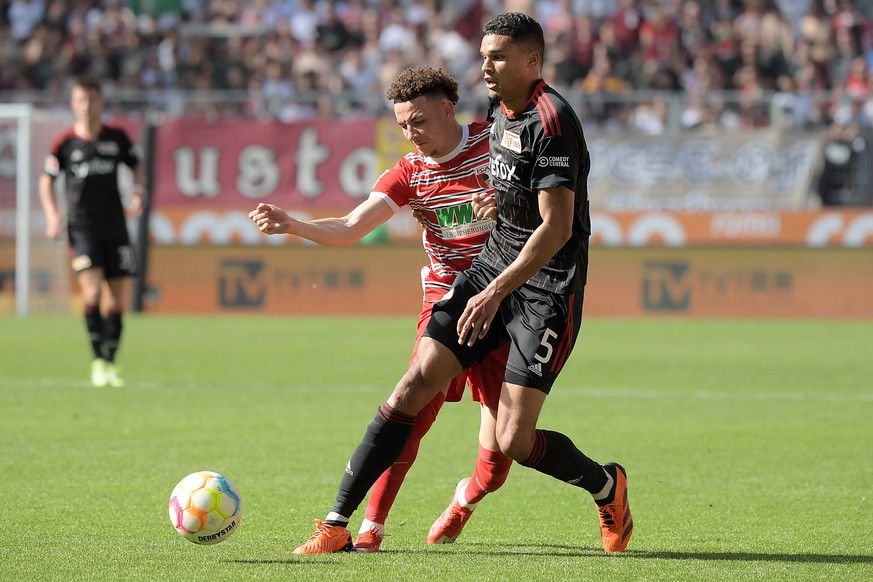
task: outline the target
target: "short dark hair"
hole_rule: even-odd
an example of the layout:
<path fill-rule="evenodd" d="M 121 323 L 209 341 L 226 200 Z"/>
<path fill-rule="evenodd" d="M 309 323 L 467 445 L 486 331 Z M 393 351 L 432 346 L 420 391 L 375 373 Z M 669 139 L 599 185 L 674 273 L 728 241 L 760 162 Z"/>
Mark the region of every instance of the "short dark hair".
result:
<path fill-rule="evenodd" d="M 75 79 L 72 86 L 75 87 L 79 87 L 88 91 L 95 90 L 98 94 L 102 94 L 102 88 L 100 80 L 98 78 L 91 76 L 80 76 Z"/>
<path fill-rule="evenodd" d="M 483 31 L 483 35 L 496 35 L 510 37 L 514 43 L 528 45 L 534 50 L 539 51 L 543 56 L 545 49 L 544 33 L 541 25 L 533 18 L 525 14 L 517 12 L 509 12 L 497 15 L 485 24 Z"/>
<path fill-rule="evenodd" d="M 438 69 L 428 66 L 410 67 L 401 72 L 394 80 L 386 91 L 386 97 L 394 103 L 401 103 L 410 101 L 420 96 L 437 96 L 446 98 L 454 104 L 458 104 L 459 98 L 457 81 L 442 69 Z"/>

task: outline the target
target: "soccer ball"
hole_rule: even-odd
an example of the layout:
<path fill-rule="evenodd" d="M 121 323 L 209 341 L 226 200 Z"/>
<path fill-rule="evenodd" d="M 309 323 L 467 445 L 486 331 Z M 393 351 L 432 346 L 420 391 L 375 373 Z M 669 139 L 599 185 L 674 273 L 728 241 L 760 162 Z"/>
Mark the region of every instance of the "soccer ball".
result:
<path fill-rule="evenodd" d="M 200 471 L 188 475 L 177 484 L 171 493 L 168 506 L 170 519 L 173 526 L 180 535 L 193 543 L 206 545 L 218 543 L 228 538 L 239 526 L 242 515 L 241 498 L 235 486 L 224 476 L 212 471 Z"/>

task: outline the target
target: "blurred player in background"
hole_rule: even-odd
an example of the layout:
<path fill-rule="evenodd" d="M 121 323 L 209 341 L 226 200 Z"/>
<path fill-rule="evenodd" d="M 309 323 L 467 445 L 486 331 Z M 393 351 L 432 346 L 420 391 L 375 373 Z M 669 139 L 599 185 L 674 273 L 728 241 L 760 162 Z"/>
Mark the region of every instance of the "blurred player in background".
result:
<path fill-rule="evenodd" d="M 75 119 L 74 125 L 56 137 L 45 163 L 44 172 L 39 181 L 39 196 L 46 218 L 46 235 L 57 239 L 63 231 L 63 220 L 55 196 L 55 179 L 62 174 L 67 212 L 67 234 L 72 253 L 72 265 L 81 291 L 86 326 L 92 349 L 91 381 L 94 386 L 123 386 L 123 381 L 115 362 L 123 327 L 122 318 L 128 278 L 135 273 L 134 253 L 127 229 L 125 211 L 119 186 L 118 165 L 125 164 L 134 171 L 134 187 L 130 194 L 132 215 L 141 212 L 144 173 L 132 142 L 122 129 L 105 125 L 101 121 L 103 102 L 100 82 L 93 78 L 79 78 L 74 81 L 71 96 L 71 106 Z"/>
<path fill-rule="evenodd" d="M 603 550 L 609 553 L 625 550 L 634 525 L 628 503 L 625 469 L 614 462 L 602 465 L 586 456 L 562 433 L 536 428 L 542 406 L 573 348 L 582 322 L 582 306 L 587 274 L 590 227 L 587 187 L 590 160 L 581 125 L 568 102 L 541 79 L 545 46 L 542 27 L 535 20 L 521 13 L 500 14 L 486 24 L 480 49 L 484 79 L 490 98 L 500 103 L 490 130 L 489 173 L 496 194 L 497 220 L 483 248 L 467 270 L 459 274 L 446 296 L 434 305 L 415 358 L 367 428 L 340 481 L 334 505 L 309 541 L 295 550 L 296 554 L 342 552 L 349 520 L 380 473 L 397 459 L 421 410 L 448 380 L 509 341 L 510 349 L 494 427 L 499 450 L 521 464 L 588 492 L 598 509 Z M 620 429 L 606 412 L 596 431 L 609 437 Z"/>
<path fill-rule="evenodd" d="M 458 273 L 468 268 L 483 245 L 495 220 L 486 216 L 477 219 L 472 210 L 472 197 L 493 201 L 486 179 L 489 133 L 487 123 L 477 122 L 462 126 L 455 118 L 454 106 L 458 101 L 457 82 L 442 70 L 426 66 L 407 69 L 397 76 L 385 94 L 393 102 L 397 123 L 414 149 L 378 178 L 368 198 L 344 217 L 300 221 L 274 205 L 261 203 L 249 216 L 267 234 L 292 234 L 328 246 L 350 246 L 388 220 L 403 206 L 410 206 L 424 227 L 423 244 L 431 263 L 421 273 L 424 294 L 413 359 L 435 303 L 444 297 Z M 410 426 L 412 432 L 399 457 L 376 481 L 354 549 L 363 552 L 377 552 L 384 537 L 386 519 L 404 478 L 416 457 L 421 439 L 429 429 L 444 401 L 459 401 L 467 381 L 474 400 L 482 405 L 478 456 L 472 477 L 462 480 L 457 489 L 464 502 L 452 505 L 430 531 L 428 543 L 449 543 L 458 537 L 477 503 L 504 483 L 512 461 L 499 451 L 494 436 L 494 424 L 507 356 L 505 346 L 451 380 L 433 397 Z M 318 540 L 303 553 L 325 553 Z M 338 540 L 344 549 L 352 549 L 351 536 Z"/>

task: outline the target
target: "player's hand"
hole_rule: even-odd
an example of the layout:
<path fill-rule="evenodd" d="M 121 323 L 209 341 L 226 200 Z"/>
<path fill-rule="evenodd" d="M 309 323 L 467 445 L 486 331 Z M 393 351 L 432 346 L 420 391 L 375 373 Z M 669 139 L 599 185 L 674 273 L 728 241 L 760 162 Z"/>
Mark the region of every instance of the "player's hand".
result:
<path fill-rule="evenodd" d="M 142 212 L 143 205 L 141 191 L 133 191 L 130 197 L 130 204 L 127 210 L 127 214 L 130 216 L 136 217 L 140 215 Z"/>
<path fill-rule="evenodd" d="M 284 234 L 289 232 L 288 230 L 291 219 L 287 212 L 275 205 L 266 203 L 259 203 L 256 209 L 249 213 L 249 217 L 258 227 L 261 232 L 267 234 Z"/>
<path fill-rule="evenodd" d="M 422 228 L 427 228 L 427 222 L 423 213 L 419 210 L 412 210 L 412 216 L 418 223 Z"/>
<path fill-rule="evenodd" d="M 60 214 L 46 215 L 46 236 L 50 239 L 58 239 L 61 233 L 61 226 L 62 218 Z"/>
<path fill-rule="evenodd" d="M 458 343 L 472 346 L 476 340 L 485 337 L 499 308 L 501 300 L 489 288 L 469 299 L 466 306 L 457 323 Z"/>
<path fill-rule="evenodd" d="M 496 196 L 493 192 L 488 194 L 477 192 L 472 195 L 472 204 L 474 212 L 477 218 L 483 218 L 487 217 L 496 220 L 497 216 Z"/>

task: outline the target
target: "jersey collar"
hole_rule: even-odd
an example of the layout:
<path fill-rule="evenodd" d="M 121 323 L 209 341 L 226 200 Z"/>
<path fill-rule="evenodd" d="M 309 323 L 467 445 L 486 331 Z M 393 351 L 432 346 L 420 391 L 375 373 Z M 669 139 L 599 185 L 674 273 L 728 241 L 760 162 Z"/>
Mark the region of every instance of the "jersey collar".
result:
<path fill-rule="evenodd" d="M 437 157 L 438 158 L 427 157 L 425 161 L 429 164 L 441 164 L 450 161 L 460 153 L 466 146 L 469 136 L 469 128 L 468 124 L 461 124 L 462 133 L 459 142 L 453 150 L 443 156 Z"/>
<path fill-rule="evenodd" d="M 520 113 L 528 109 L 534 101 L 536 97 L 546 86 L 546 82 L 541 78 L 534 87 L 527 102 L 525 104 L 520 110 L 512 112 L 509 111 L 501 101 L 501 110 L 510 120 Z"/>

